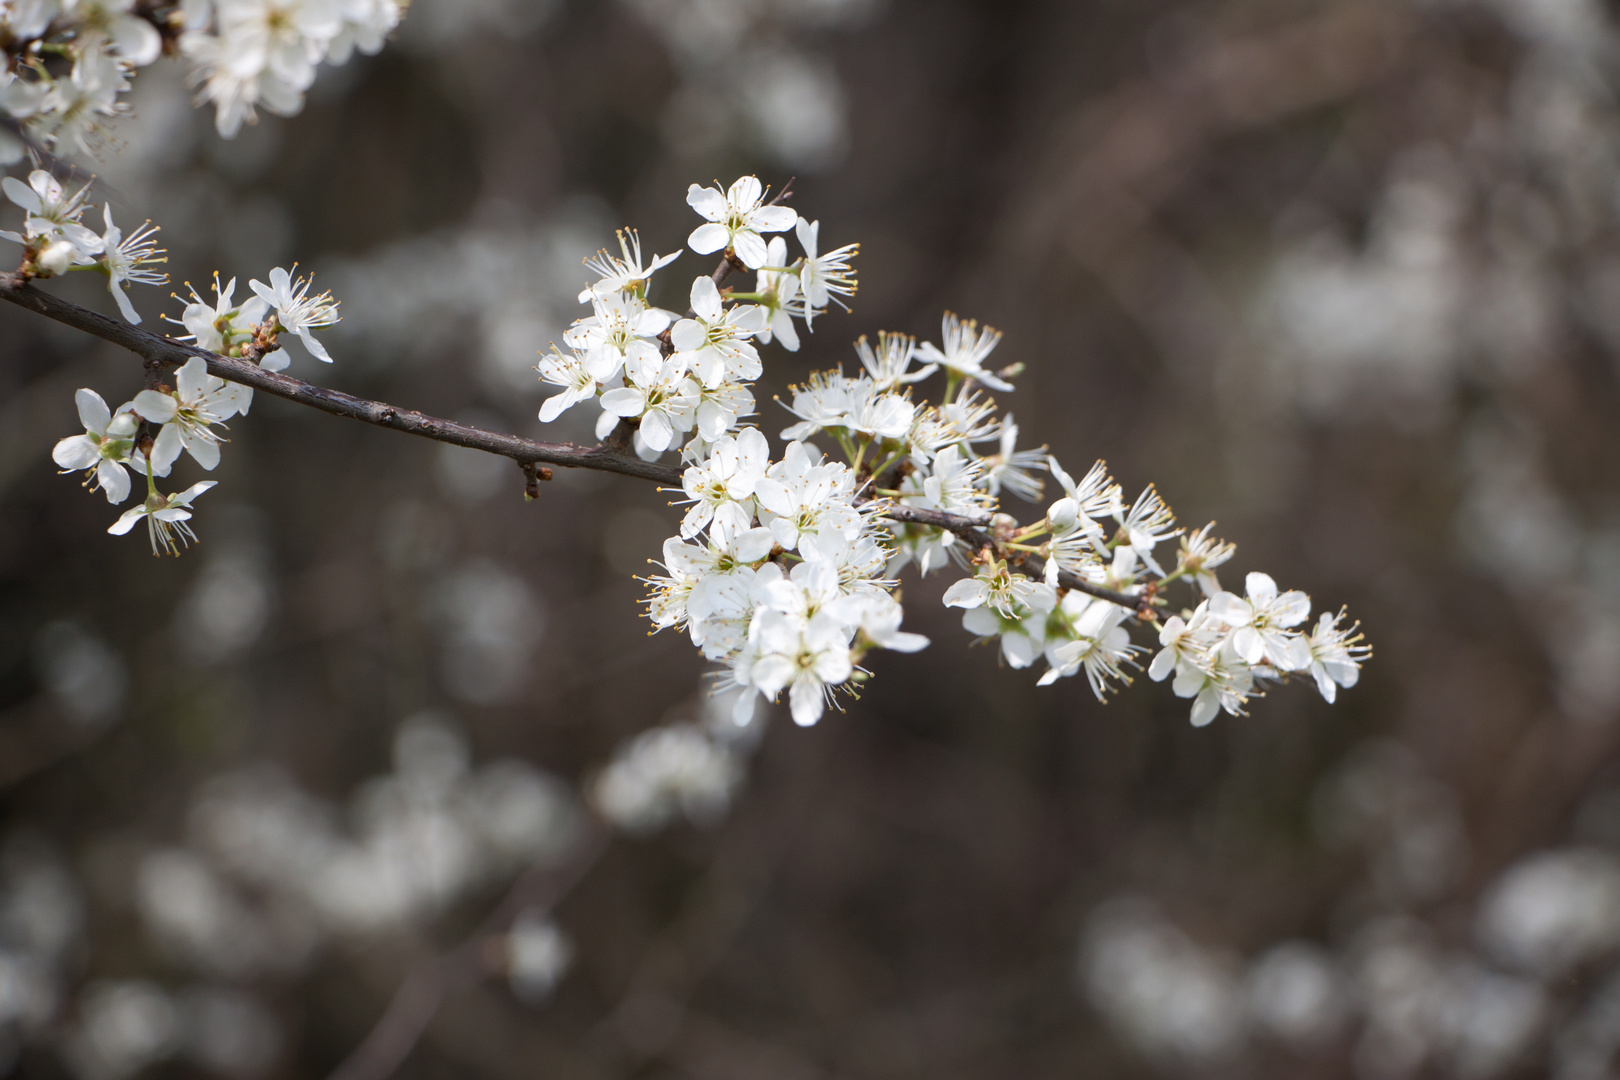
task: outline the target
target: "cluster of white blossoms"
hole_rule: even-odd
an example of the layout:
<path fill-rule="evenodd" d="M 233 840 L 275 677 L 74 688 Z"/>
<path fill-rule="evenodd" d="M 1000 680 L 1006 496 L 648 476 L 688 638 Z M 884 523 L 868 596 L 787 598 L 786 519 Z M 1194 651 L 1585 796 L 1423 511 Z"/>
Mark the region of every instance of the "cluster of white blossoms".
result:
<path fill-rule="evenodd" d="M 190 61 L 200 99 L 215 104 L 219 134 L 229 138 L 262 107 L 281 115 L 297 114 L 320 63 L 344 64 L 355 50 L 375 54 L 403 15 L 404 0 L 186 0 L 153 3 L 134 0 L 0 0 L 0 42 L 8 61 L 0 75 L 0 114 L 14 122 L 15 128 L 0 127 L 0 164 L 19 161 L 29 145 L 94 153 L 106 140 L 107 124 L 128 109 L 121 100 L 136 70 L 155 62 L 170 42 Z"/>
<path fill-rule="evenodd" d="M 777 340 L 791 350 L 799 347 L 795 318 L 811 326 L 815 317 L 856 289 L 849 263 L 857 248 L 851 244 L 821 254 L 818 249 L 819 224 L 801 219 L 792 209 L 764 203 L 764 191 L 757 178 L 743 177 L 725 192 L 692 184 L 687 201 L 710 221 L 693 232 L 689 242 L 703 254 L 725 248 L 743 265 L 758 272 L 755 292 L 721 294 L 713 276 L 697 276 L 690 285 L 690 310 L 684 318 L 649 304 L 647 290 L 653 274 L 679 256 L 656 256 L 645 264 L 638 235 L 628 230 L 619 233 L 620 256 L 604 251 L 586 263 L 600 278 L 579 295 L 593 313 L 574 322 L 564 336 L 567 354 L 555 347 L 537 366 L 543 381 L 562 390 L 545 401 L 539 417 L 547 422 L 581 401 L 600 399 L 597 437 L 606 438 L 623 420 L 635 424 L 633 444 L 638 454 L 650 460 L 679 444 L 687 461 L 706 461 L 714 445 L 755 410 L 749 384 L 763 372 L 757 345 Z M 778 235 L 766 243 L 761 234 L 794 230 L 804 253 L 789 261 L 786 240 Z"/>
<path fill-rule="evenodd" d="M 345 64 L 356 50 L 369 55 L 377 53 L 401 19 L 407 0 L 186 0 L 181 5 L 183 20 L 179 49 L 194 65 L 193 77 L 202 99 L 216 105 L 216 127 L 223 137 L 234 136 L 243 122 L 255 120 L 257 106 L 284 117 L 298 114 L 320 63 Z"/>
<path fill-rule="evenodd" d="M 197 539 L 189 524 L 194 499 L 217 484 L 203 480 L 176 494 L 162 494 L 156 480 L 167 477 L 183 452 L 209 472 L 219 465 L 225 421 L 250 410 L 253 389 L 209 374 L 205 357 L 195 356 L 174 372 L 174 386 L 161 383 L 143 390 L 114 411 L 96 391 L 82 387 L 74 395 L 85 433 L 59 440 L 52 458 L 64 472 L 84 472 L 86 488 L 102 491 L 111 504 L 122 504 L 132 492 L 130 470 L 146 479 L 147 498 L 124 513 L 107 531 L 122 536 L 144 517 L 154 554 L 173 553 Z M 192 289 L 190 302 L 177 322 L 190 332 L 181 338 L 213 353 L 254 360 L 268 370 L 281 370 L 289 361 L 276 342 L 282 333 L 293 333 L 320 360 L 332 360 L 310 331 L 337 322 L 337 302 L 327 294 L 309 295 L 309 281 L 278 267 L 271 271 L 269 284 L 251 280 L 252 298 L 240 305 L 233 304 L 234 278 L 222 290 L 215 275 L 215 302 L 207 303 Z M 35 178 L 55 183 L 47 174 L 35 172 Z M 122 306 L 129 303 L 115 287 Z M 14 181 L 5 179 L 8 195 Z"/>
<path fill-rule="evenodd" d="M 951 565 L 969 572 L 943 595 L 978 639 L 998 641 L 1004 662 L 1019 669 L 1044 659 L 1043 685 L 1083 672 L 1099 700 L 1130 678 L 1148 650 L 1130 641 L 1133 624 L 1155 626 L 1161 648 L 1148 673 L 1193 702 L 1192 723 L 1206 725 L 1221 708 L 1235 715 L 1267 685 L 1309 673 L 1328 702 L 1354 682 L 1369 651 L 1344 615 L 1323 614 L 1310 634 L 1297 629 L 1310 615 L 1310 598 L 1250 573 L 1245 597 L 1223 591 L 1214 572 L 1235 552 L 1206 528 L 1187 535 L 1152 486 L 1130 503 L 1099 461 L 1078 482 L 1041 448 L 1018 449 L 1018 428 L 988 394 L 1008 390 L 1023 366 L 988 367 L 1001 334 L 947 312 L 938 345 L 891 332 L 855 343 L 860 369 L 823 371 L 793 389 L 783 451 L 775 458 L 762 431 L 739 424 L 753 413 L 752 382 L 763 372 L 759 347 L 774 340 L 793 351 L 820 312 L 854 291 L 851 244 L 820 254 L 819 225 L 771 203 L 757 178 L 743 177 L 725 191 L 692 185 L 687 201 L 705 220 L 687 241 L 695 253 L 726 252 L 718 272 L 693 279 L 686 317 L 651 306 L 648 283 L 676 254 L 645 260 L 635 232 L 620 232 L 618 257 L 604 251 L 586 264 L 601 278 L 579 295 L 592 309 L 537 366 L 542 380 L 560 389 L 540 409 L 544 421 L 585 400 L 599 401 L 598 438 L 632 428 L 634 449 L 648 461 L 677 448 L 685 465 L 681 530 L 664 543 L 662 573 L 649 579 L 648 615 L 656 628 L 683 628 L 707 658 L 723 665 L 722 686 L 736 689 L 735 719 L 746 724 L 760 695 L 774 701 L 786 690 L 795 721 L 814 724 L 837 694 L 854 694 L 868 674 L 860 665 L 871 649 L 919 650 L 928 640 L 902 630 L 895 574 L 913 562 L 923 574 Z M 1039 499 L 1048 470 L 1064 490 L 1040 521 L 1025 527 L 999 509 L 1002 492 Z M 1178 581 L 1203 593 L 1197 607 L 1160 620 L 1167 589 Z M 938 373 L 945 383 L 938 405 L 912 399 L 913 387 Z M 752 292 L 720 288 L 732 267 L 758 273 Z M 1160 564 L 1159 547 L 1180 538 L 1175 560 Z M 790 258 L 784 236 L 793 229 L 803 252 Z M 842 455 L 835 461 L 809 440 L 820 437 Z"/>
<path fill-rule="evenodd" d="M 93 269 L 107 277 L 109 291 L 127 321 L 138 324 L 141 320 L 123 290 L 127 283 L 165 284 L 168 275 L 152 268 L 167 261 L 165 254 L 155 243 L 156 228 L 148 222 L 127 236 L 113 223 L 110 205 L 103 205 L 104 232 L 98 234 L 80 220 L 87 208 L 88 184 L 70 194 L 48 170 L 34 169 L 27 184 L 8 175 L 0 183 L 8 200 L 25 211 L 23 232 L 0 231 L 0 237 L 25 246 L 19 272 L 26 277 L 52 277 L 76 270 Z"/>

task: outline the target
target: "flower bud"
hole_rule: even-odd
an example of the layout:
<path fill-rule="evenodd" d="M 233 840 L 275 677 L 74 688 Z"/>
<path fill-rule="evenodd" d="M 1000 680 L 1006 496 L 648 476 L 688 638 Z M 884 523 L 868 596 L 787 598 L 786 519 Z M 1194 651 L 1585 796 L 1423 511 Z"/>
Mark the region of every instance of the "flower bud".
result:
<path fill-rule="evenodd" d="M 66 239 L 60 239 L 45 247 L 36 260 L 42 276 L 53 276 L 62 274 L 71 266 L 76 252 L 74 245 Z"/>

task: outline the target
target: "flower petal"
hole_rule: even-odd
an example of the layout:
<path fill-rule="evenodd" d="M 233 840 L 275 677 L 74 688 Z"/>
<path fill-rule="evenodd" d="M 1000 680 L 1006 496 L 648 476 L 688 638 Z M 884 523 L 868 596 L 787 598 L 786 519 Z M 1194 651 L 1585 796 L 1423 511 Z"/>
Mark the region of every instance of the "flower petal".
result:
<path fill-rule="evenodd" d="M 82 388 L 75 392 L 75 400 L 80 419 L 87 431 L 99 435 L 105 435 L 112 418 L 111 411 L 99 394 L 92 389 Z"/>
<path fill-rule="evenodd" d="M 726 246 L 730 239 L 730 233 L 722 224 L 710 223 L 699 227 L 690 234 L 688 240 L 688 247 L 697 254 L 709 254 L 720 250 Z"/>
<path fill-rule="evenodd" d="M 136 395 L 131 404 L 133 411 L 145 419 L 153 423 L 165 424 L 174 419 L 178 409 L 178 403 L 172 395 L 152 390 L 143 390 Z"/>

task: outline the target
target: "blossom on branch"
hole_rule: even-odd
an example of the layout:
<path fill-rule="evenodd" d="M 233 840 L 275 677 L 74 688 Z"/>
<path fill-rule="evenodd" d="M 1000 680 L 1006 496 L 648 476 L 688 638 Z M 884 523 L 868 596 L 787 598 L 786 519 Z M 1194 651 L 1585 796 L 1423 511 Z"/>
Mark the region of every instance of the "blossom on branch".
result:
<path fill-rule="evenodd" d="M 745 176 L 736 180 L 724 194 L 718 187 L 704 188 L 694 183 L 689 188 L 686 202 L 708 222 L 690 233 L 687 245 L 697 254 L 709 254 L 729 247 L 744 265 L 755 270 L 767 265 L 768 248 L 761 233 L 780 232 L 794 227 L 798 219 L 797 212 L 787 206 L 763 205 L 764 189 L 757 177 Z"/>
<path fill-rule="evenodd" d="M 60 439 L 53 451 L 53 460 L 65 471 L 83 471 L 87 473 L 86 486 L 103 491 L 109 503 L 122 503 L 130 494 L 130 480 L 124 466 L 131 461 L 139 417 L 129 410 L 113 414 L 102 397 L 93 390 L 82 388 L 75 393 L 75 402 L 86 434 Z"/>
<path fill-rule="evenodd" d="M 151 462 L 156 475 L 166 476 L 183 449 L 205 469 L 212 470 L 219 464 L 221 439 L 211 428 L 239 413 L 245 414 L 251 404 L 252 389 L 208 374 L 206 363 L 201 357 L 195 357 L 176 371 L 177 388 L 171 392 L 144 390 L 136 395 L 131 407 L 143 418 L 162 427 L 153 444 Z"/>
<path fill-rule="evenodd" d="M 146 268 L 167 261 L 165 253 L 157 247 L 153 238 L 158 230 L 149 221 L 126 237 L 113 223 L 109 205 L 103 207 L 106 230 L 102 237 L 103 257 L 101 264 L 108 277 L 108 287 L 126 321 L 138 325 L 142 319 L 134 309 L 121 285 L 130 281 L 147 284 L 165 284 L 169 280 L 167 274 Z"/>
<path fill-rule="evenodd" d="M 125 512 L 107 531 L 114 535 L 123 535 L 129 532 L 140 519 L 145 518 L 154 556 L 169 553 L 177 556 L 179 547 L 187 546 L 196 540 L 196 535 L 187 523 L 191 517 L 191 503 L 201 494 L 216 486 L 215 481 L 202 481 L 177 494 L 163 496 L 154 490 L 142 504 Z"/>

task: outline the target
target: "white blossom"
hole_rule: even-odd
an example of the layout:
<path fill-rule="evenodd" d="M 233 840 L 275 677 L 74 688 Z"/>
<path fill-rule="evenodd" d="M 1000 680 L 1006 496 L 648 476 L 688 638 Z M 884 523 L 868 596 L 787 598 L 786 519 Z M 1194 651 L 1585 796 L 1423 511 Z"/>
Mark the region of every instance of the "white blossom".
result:
<path fill-rule="evenodd" d="M 1177 534 L 1174 516 L 1169 507 L 1164 504 L 1154 487 L 1150 485 L 1138 498 L 1129 511 L 1121 513 L 1116 510 L 1116 516 L 1125 539 L 1136 552 L 1138 557 L 1156 574 L 1164 576 L 1152 553 L 1157 544 Z"/>
<path fill-rule="evenodd" d="M 280 330 L 296 335 L 314 357 L 329 364 L 333 360 L 311 331 L 336 324 L 339 320 L 338 303 L 328 291 L 309 297 L 308 292 L 312 285 L 312 278 L 294 278 L 285 268 L 277 267 L 270 272 L 270 282 L 268 286 L 256 279 L 250 281 L 250 287 L 275 313 Z"/>
<path fill-rule="evenodd" d="M 858 339 L 855 346 L 860 360 L 878 391 L 891 391 L 903 385 L 918 382 L 935 372 L 938 364 L 928 364 L 914 371 L 909 370 L 917 351 L 915 339 L 908 335 L 880 331 L 875 349 L 864 335 Z"/>
<path fill-rule="evenodd" d="M 1212 530 L 1214 526 L 1212 522 L 1195 532 L 1183 536 L 1178 556 L 1177 573 L 1192 576 L 1206 596 L 1214 596 L 1222 590 L 1214 570 L 1232 557 L 1236 550 L 1236 546 L 1213 537 Z"/>
<path fill-rule="evenodd" d="M 1264 573 L 1250 573 L 1246 579 L 1246 598 L 1223 592 L 1210 599 L 1210 610 L 1213 616 L 1233 629 L 1232 644 L 1235 655 L 1251 666 L 1264 661 L 1281 671 L 1301 671 L 1310 665 L 1309 643 L 1300 635 L 1288 631 L 1309 617 L 1310 599 L 1304 592 L 1294 591 L 1280 594 L 1273 579 Z"/>
<path fill-rule="evenodd" d="M 988 325 L 981 330 L 975 320 L 960 320 L 954 313 L 946 312 L 942 324 L 942 347 L 925 342 L 918 347 L 918 353 L 923 359 L 937 363 L 962 376 L 972 378 L 993 389 L 1005 392 L 1013 390 L 1012 385 L 994 373 L 983 368 L 983 363 L 999 342 L 1002 335 Z"/>
<path fill-rule="evenodd" d="M 759 654 L 749 673 L 754 686 L 773 700 L 781 690 L 788 688 L 792 718 L 801 726 L 813 725 L 822 717 L 832 689 L 845 681 L 852 673 L 849 631 L 832 612 L 822 611 L 807 620 L 776 610 L 765 610 L 750 633 Z"/>
<path fill-rule="evenodd" d="M 753 415 L 755 403 L 753 396 L 744 383 L 733 381 L 725 381 L 712 388 L 699 386 L 699 401 L 696 411 L 696 421 L 699 440 L 711 444 L 727 432 L 736 428 L 740 419 Z M 688 459 L 696 459 L 707 452 L 703 447 L 694 447 Z"/>
<path fill-rule="evenodd" d="M 131 484 L 124 465 L 131 461 L 134 439 L 140 419 L 126 408 L 115 415 L 96 391 L 81 387 L 75 394 L 75 402 L 86 434 L 60 439 L 53 451 L 53 460 L 64 471 L 83 471 L 87 473 L 86 485 L 105 493 L 109 503 L 121 503 L 129 496 Z"/>
<path fill-rule="evenodd" d="M 154 238 L 157 228 L 148 222 L 126 238 L 113 223 L 109 204 L 104 209 L 105 232 L 102 237 L 103 263 L 109 278 L 108 287 L 126 320 L 137 325 L 142 321 L 120 285 L 129 281 L 147 284 L 165 284 L 168 279 L 167 274 L 147 269 L 151 265 L 168 261 L 162 249 L 157 249 Z"/>
<path fill-rule="evenodd" d="M 733 754 L 695 725 L 684 724 L 652 729 L 635 737 L 617 752 L 612 763 L 601 773 L 591 789 L 592 801 L 608 821 L 632 834 L 645 834 L 667 824 L 679 813 L 701 825 L 712 822 L 724 812 L 741 777 L 740 765 Z"/>
<path fill-rule="evenodd" d="M 768 243 L 766 265 L 756 276 L 755 293 L 760 297 L 759 304 L 765 315 L 765 324 L 757 339 L 764 345 L 776 340 L 790 351 L 798 352 L 800 341 L 793 319 L 796 314 L 803 315 L 802 304 L 799 300 L 800 280 L 798 275 L 783 266 L 786 261 L 786 241 L 780 237 L 774 237 Z"/>
<path fill-rule="evenodd" d="M 622 257 L 615 257 L 604 249 L 585 261 L 586 267 L 599 275 L 600 280 L 589 286 L 579 294 L 579 302 L 586 303 L 593 297 L 603 297 L 618 292 L 634 293 L 644 299 L 652 274 L 679 257 L 679 252 L 666 255 L 655 255 L 650 264 L 644 266 L 639 236 L 633 228 L 616 231 Z"/>
<path fill-rule="evenodd" d="M 1140 648 L 1130 643 L 1128 631 L 1121 625 L 1129 612 L 1118 605 L 1071 591 L 1063 599 L 1057 611 L 1060 634 L 1049 637 L 1044 652 L 1050 667 L 1037 684 L 1048 685 L 1059 678 L 1071 676 L 1083 668 L 1093 692 L 1100 702 L 1105 699 L 1112 682 L 1130 683 L 1123 667 Z"/>
<path fill-rule="evenodd" d="M 693 316 L 676 322 L 669 337 L 679 359 L 691 369 L 706 387 L 715 387 L 728 378 L 739 380 L 754 380 L 763 372 L 759 354 L 749 339 L 765 328 L 766 311 L 757 305 L 735 305 L 726 309 L 712 277 L 701 276 L 694 279 L 690 293 Z"/>
<path fill-rule="evenodd" d="M 166 552 L 178 555 L 177 545 L 186 546 L 197 539 L 187 522 L 191 517 L 191 504 L 199 495 L 217 485 L 215 481 L 202 481 L 177 494 L 164 496 L 154 491 L 142 504 L 127 511 L 106 531 L 114 535 L 123 535 L 130 531 L 138 520 L 145 517 L 154 556 Z"/>
<path fill-rule="evenodd" d="M 148 20 L 132 13 L 136 0 L 64 0 L 63 7 L 66 16 L 80 20 L 79 33 L 81 39 L 89 39 L 96 35 L 102 35 L 113 51 L 136 66 L 146 66 L 157 60 L 161 53 L 162 37 Z"/>
<path fill-rule="evenodd" d="M 618 417 L 640 420 L 640 434 L 647 446 L 661 453 L 670 446 L 676 433 L 692 430 L 699 400 L 697 384 L 686 375 L 685 365 L 675 357 L 661 358 L 655 355 L 638 355 L 626 364 L 625 386 L 605 391 L 601 399 L 604 410 Z"/>
<path fill-rule="evenodd" d="M 802 440 L 827 429 L 883 439 L 903 439 L 911 429 L 916 407 L 902 395 L 882 391 L 876 381 L 865 375 L 855 378 L 844 376 L 841 371 L 814 372 L 807 384 L 792 387 L 793 401 L 786 407 L 801 421 L 782 430 L 781 437 L 787 440 Z"/>
<path fill-rule="evenodd" d="M 795 225 L 796 235 L 805 253 L 805 258 L 798 277 L 799 289 L 803 297 L 803 314 L 808 329 L 815 315 L 825 310 L 832 301 L 846 307 L 840 298 L 854 295 L 858 285 L 848 261 L 859 252 L 859 245 L 854 243 L 844 245 L 823 254 L 818 253 L 820 223 L 799 217 Z"/>
<path fill-rule="evenodd" d="M 549 396 L 542 404 L 538 415 L 541 422 L 552 422 L 564 411 L 580 401 L 595 398 L 600 389 L 600 385 L 583 360 L 574 353 L 564 354 L 554 348 L 538 363 L 537 368 L 542 382 L 562 388 L 562 392 Z"/>
<path fill-rule="evenodd" d="M 30 125 L 47 144 L 71 143 L 80 153 L 95 155 L 104 146 L 106 122 L 127 110 L 118 101 L 118 96 L 128 89 L 129 79 L 125 62 L 107 52 L 103 41 L 91 41 L 79 50 L 68 77 L 51 79 L 43 100 Z"/>
<path fill-rule="evenodd" d="M 31 171 L 27 185 L 14 177 L 6 176 L 0 183 L 8 199 L 26 212 L 24 233 L 0 232 L 0 236 L 18 243 L 41 241 L 47 244 L 54 238 L 68 243 L 69 262 L 88 265 L 103 249 L 103 239 L 79 221 L 86 207 L 89 183 L 70 195 L 66 193 L 59 181 L 45 169 Z"/>
<path fill-rule="evenodd" d="M 987 606 L 1008 620 L 1021 620 L 1033 612 L 1048 613 L 1057 605 L 1056 591 L 1050 586 L 1009 570 L 1005 562 L 997 560 L 984 563 L 975 576 L 960 580 L 947 589 L 942 599 L 945 606 L 969 609 Z"/>
<path fill-rule="evenodd" d="M 252 296 L 239 306 L 234 303 L 235 277 L 221 288 L 217 271 L 213 283 L 216 298 L 213 304 L 206 302 L 188 282 L 192 301 L 186 305 L 180 319 L 169 321 L 177 322 L 189 331 L 178 340 L 194 342 L 200 348 L 223 355 L 240 356 L 245 345 L 253 338 L 255 330 L 269 312 L 269 305 L 260 297 Z M 283 370 L 287 365 L 288 359 L 284 350 L 277 349 L 259 359 L 260 366 L 273 371 Z"/>
<path fill-rule="evenodd" d="M 764 189 L 757 177 L 744 176 L 733 183 L 723 195 L 717 187 L 704 188 L 692 183 L 687 194 L 687 203 L 708 222 L 692 232 L 687 244 L 696 254 L 708 254 L 730 247 L 745 266 L 756 270 L 767 264 L 768 249 L 761 233 L 779 232 L 792 228 L 797 220 L 797 213 L 789 207 L 763 205 Z"/>
<path fill-rule="evenodd" d="M 864 592 L 845 596 L 834 603 L 833 609 L 846 624 L 855 627 L 866 642 L 875 647 L 902 652 L 916 652 L 928 646 L 930 640 L 924 635 L 900 631 L 904 613 L 902 605 L 889 594 L 881 591 L 874 593 Z"/>
<path fill-rule="evenodd" d="M 581 352 L 585 367 L 598 382 L 607 383 L 632 359 L 657 358 L 660 354 L 655 338 L 670 325 L 671 313 L 647 305 L 642 296 L 633 292 L 615 291 L 600 295 L 590 294 L 586 297 L 593 306 L 593 315 L 574 321 L 564 336 L 565 344 Z"/>
<path fill-rule="evenodd" d="M 1250 667 L 1222 648 L 1207 653 L 1201 665 L 1189 665 L 1179 668 L 1172 688 L 1178 697 L 1194 699 L 1191 714 L 1191 723 L 1198 728 L 1207 725 L 1221 709 L 1232 715 L 1242 715 L 1243 707 L 1252 691 L 1254 675 Z"/>
<path fill-rule="evenodd" d="M 684 516 L 680 532 L 683 539 L 689 539 L 704 529 L 712 519 L 718 521 L 726 514 L 728 526 L 739 532 L 747 529 L 752 519 L 752 499 L 756 485 L 764 476 L 769 460 L 769 448 L 763 435 L 757 429 L 749 428 L 734 437 L 724 436 L 715 442 L 706 460 L 687 468 L 683 476 L 683 489 L 693 504 Z"/>
<path fill-rule="evenodd" d="M 1310 657 L 1309 670 L 1323 698 L 1330 704 L 1336 700 L 1337 689 L 1354 687 L 1359 678 L 1360 665 L 1370 657 L 1371 649 L 1360 642 L 1359 623 L 1342 628 L 1338 626 L 1339 620 L 1346 617 L 1342 610 L 1336 614 L 1325 611 L 1321 613 L 1317 625 L 1308 638 Z"/>
<path fill-rule="evenodd" d="M 824 462 L 802 442 L 790 442 L 781 461 L 771 466 L 755 488 L 755 498 L 761 512 L 761 519 L 785 550 L 798 550 L 808 558 L 833 555 L 856 539 L 863 519 L 853 505 L 853 474 L 842 463 Z"/>
<path fill-rule="evenodd" d="M 1003 487 L 1024 499 L 1032 502 L 1041 497 L 1044 490 L 1044 481 L 1035 473 L 1045 470 L 1048 457 L 1045 447 L 1017 451 L 1016 445 L 1019 429 L 1010 412 L 1001 421 L 998 453 L 984 457 L 982 482 L 991 496 L 999 496 Z"/>
<path fill-rule="evenodd" d="M 211 470 L 218 466 L 220 437 L 211 429 L 240 412 L 245 413 L 251 403 L 252 389 L 208 374 L 206 362 L 202 357 L 194 357 L 175 372 L 176 389 L 169 393 L 143 389 L 134 399 L 131 407 L 144 419 L 163 426 L 154 442 L 151 456 L 156 475 L 165 476 L 183 449 L 206 469 Z"/>

